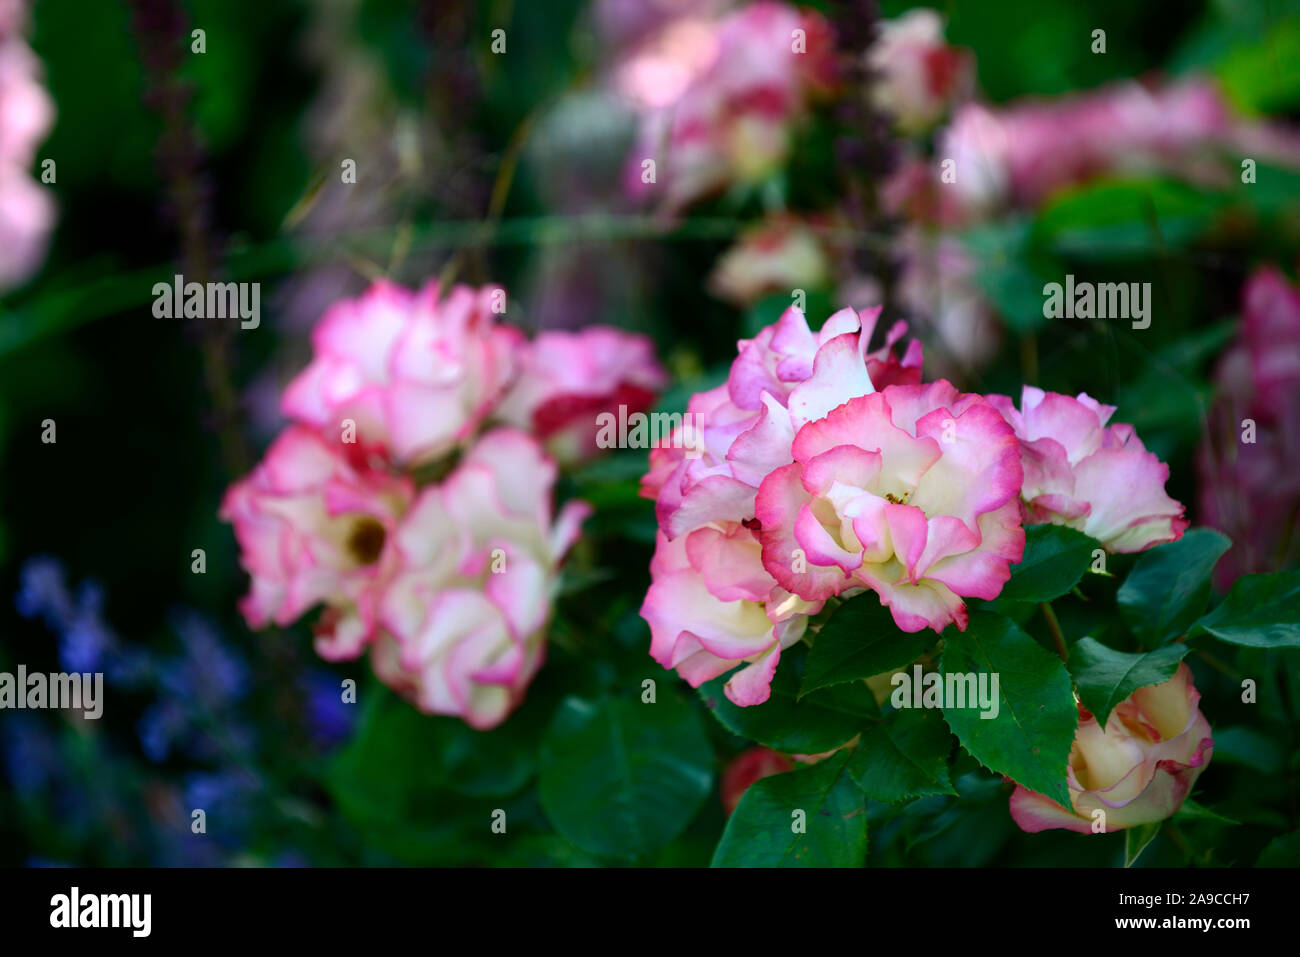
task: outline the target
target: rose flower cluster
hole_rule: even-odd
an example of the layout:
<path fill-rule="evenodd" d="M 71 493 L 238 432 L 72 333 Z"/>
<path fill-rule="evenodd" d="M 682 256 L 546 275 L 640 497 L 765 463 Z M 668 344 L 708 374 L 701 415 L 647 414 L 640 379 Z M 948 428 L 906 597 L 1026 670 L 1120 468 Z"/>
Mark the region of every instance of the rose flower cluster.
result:
<path fill-rule="evenodd" d="M 283 392 L 281 409 L 292 423 L 276 438 L 255 470 L 226 491 L 220 515 L 232 523 L 252 585 L 240 608 L 251 627 L 286 626 L 317 605 L 324 608 L 315 627 L 317 651 L 327 660 L 355 659 L 368 649 L 375 674 L 426 712 L 459 716 L 476 729 L 495 727 L 517 706 L 544 656 L 544 636 L 560 562 L 577 537 L 589 506 L 573 501 L 554 514 L 553 493 L 559 466 L 595 452 L 596 413 L 621 403 L 637 411 L 649 405 L 665 381 L 648 339 L 606 328 L 544 333 L 529 341 L 519 330 L 495 320 L 504 309 L 505 291 L 496 287 L 440 289 L 436 282 L 412 292 L 381 280 L 358 298 L 333 304 L 313 331 L 314 358 Z"/>
<path fill-rule="evenodd" d="M 766 702 L 782 650 L 799 641 L 827 600 L 873 591 L 903 633 L 968 626 L 967 598 L 996 599 L 1023 555 L 1026 523 L 1055 523 L 1080 529 L 1112 552 L 1136 552 L 1183 536 L 1183 507 L 1165 493 L 1168 470 L 1126 424 L 1110 424 L 1115 409 L 1082 394 L 1072 397 L 1025 386 L 1018 405 L 1008 396 L 961 393 L 947 381 L 922 382 L 922 349 L 896 321 L 876 349 L 870 344 L 881 310 L 840 310 L 815 333 L 794 307 L 751 340 L 741 341 L 726 383 L 690 399 L 703 447 L 690 456 L 675 437 L 653 450 L 642 493 L 656 502 L 659 532 L 643 614 L 652 632 L 651 656 L 695 686 L 731 671 L 724 694 L 739 707 Z M 1021 828 L 1091 830 L 1094 810 L 1106 810 L 1109 831 L 1162 819 L 1178 808 L 1211 755 L 1213 742 L 1186 664 L 1171 681 L 1139 689 L 1113 710 L 1104 729 L 1082 708 L 1067 775 L 1071 809 L 1019 786 L 1011 802 L 1013 816 Z M 759 749 L 728 771 L 728 811 L 752 781 L 791 767 L 788 757 Z"/>
<path fill-rule="evenodd" d="M 655 500 L 659 529 L 650 587 L 641 611 L 651 628 L 653 657 L 695 686 L 735 669 L 724 689 L 729 700 L 744 707 L 764 703 L 782 651 L 798 640 L 827 600 L 873 590 L 904 632 L 968 625 L 967 598 L 996 599 L 1024 550 L 1023 523 L 1050 522 L 1079 528 L 1113 552 L 1134 552 L 1181 537 L 1186 525 L 1182 506 L 1164 492 L 1169 469 L 1144 447 L 1131 426 L 1108 423 L 1115 410 L 1083 394 L 1073 397 L 1024 388 L 1018 409 L 1009 397 L 962 393 L 945 380 L 922 382 L 922 349 L 915 340 L 902 347 L 907 325 L 897 321 L 876 350 L 869 346 L 881 310 L 840 310 L 815 334 L 794 307 L 751 340 L 741 341 L 726 384 L 694 396 L 687 407 L 700 427 L 703 449 L 688 457 L 679 440 L 653 450 L 642 493 Z"/>

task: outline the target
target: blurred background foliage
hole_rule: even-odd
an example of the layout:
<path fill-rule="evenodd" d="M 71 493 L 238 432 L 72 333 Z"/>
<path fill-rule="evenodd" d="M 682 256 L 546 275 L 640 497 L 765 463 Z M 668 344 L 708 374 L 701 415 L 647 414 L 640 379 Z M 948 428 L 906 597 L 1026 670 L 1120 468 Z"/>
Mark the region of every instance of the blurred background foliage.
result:
<path fill-rule="evenodd" d="M 446 0 L 184 0 L 172 70 L 147 25 L 164 0 L 39 0 L 31 31 L 59 116 L 38 156 L 57 160 L 58 232 L 42 272 L 0 301 L 0 669 L 54 670 L 85 647 L 129 672 L 103 722 L 74 722 L 49 713 L 1 715 L 0 861 L 7 863 L 158 863 L 579 865 L 601 863 L 708 864 L 723 824 L 718 771 L 744 744 L 704 715 L 695 694 L 648 659 L 648 630 L 638 615 L 655 528 L 652 506 L 635 495 L 644 456 L 628 451 L 595 463 L 560 489 L 599 507 L 568 570 L 547 661 L 520 711 L 490 735 L 413 711 L 370 677 L 365 661 L 326 667 L 311 651 L 309 626 L 251 635 L 234 610 L 245 584 L 230 531 L 215 516 L 222 489 L 263 449 L 276 425 L 266 397 L 303 363 L 313 310 L 303 277 L 335 270 L 341 295 L 380 273 L 417 284 L 461 254 L 466 278 L 502 281 L 519 305 L 510 318 L 526 326 L 602 322 L 650 333 L 680 381 L 661 403 L 669 409 L 724 375 L 738 339 L 776 318 L 771 301 L 743 313 L 701 292 L 710 267 L 760 205 L 754 197 L 720 197 L 672 225 L 651 221 L 618 197 L 618 176 L 633 126 L 585 110 L 605 58 L 581 0 L 450 2 Z M 1300 178 L 1277 170 L 1240 201 L 1172 183 L 1096 183 L 970 237 L 982 286 L 1013 334 L 995 361 L 965 386 L 1014 393 L 1022 380 L 1115 403 L 1171 469 L 1170 495 L 1190 504 L 1212 360 L 1232 336 L 1242 280 L 1261 261 L 1295 267 Z M 1085 5 L 1004 0 L 942 4 L 949 42 L 974 51 L 982 94 L 993 103 L 1090 89 L 1112 79 L 1195 72 L 1216 76 L 1241 111 L 1300 119 L 1300 4 L 1275 0 L 1096 0 Z M 1300 677 L 1294 652 L 1242 652 L 1290 687 L 1289 711 L 1248 714 L 1228 676 L 1197 668 L 1217 747 L 1196 799 L 1240 820 L 1187 819 L 1177 839 L 1163 836 L 1143 863 L 1253 864 L 1278 828 L 1295 825 Z M 927 797 L 901 807 L 870 803 L 870 864 L 1116 864 L 1123 840 L 1019 832 L 1007 813 L 1007 787 L 966 759 L 953 776 L 962 798 Z M 187 216 L 220 277 L 262 282 L 263 326 L 247 333 L 152 319 L 151 286 L 181 269 Z M 674 766 L 654 771 L 682 787 L 617 794 L 664 831 L 630 835 L 616 805 L 600 816 L 571 805 L 575 775 L 598 790 L 615 745 L 590 731 L 614 723 L 648 677 L 657 680 L 661 703 L 628 740 L 635 756 L 673 755 Z M 1041 282 L 1068 270 L 1113 281 L 1152 279 L 1161 322 L 1139 337 L 1120 325 L 1043 328 Z M 790 206 L 818 209 L 835 196 L 816 130 L 783 184 Z M 351 156 L 372 217 L 322 219 L 341 160 Z M 355 92 L 351 129 L 323 130 L 321 105 Z M 236 401 L 224 409 L 211 390 L 213 353 L 220 355 Z M 239 663 L 236 684 L 216 688 L 211 653 Z M 179 130 L 158 109 L 172 90 L 187 98 Z M 207 838 L 189 834 L 190 806 L 209 807 Z M 810 289 L 810 319 L 825 318 L 833 294 Z M 508 30 L 508 55 L 491 55 L 487 37 L 498 26 Z M 1092 55 L 1086 39 L 1096 26 L 1107 29 L 1107 54 Z M 343 678 L 359 682 L 358 705 L 336 702 Z M 199 205 L 177 206 L 176 182 L 193 182 Z M 206 53 L 187 53 L 192 27 L 206 30 Z M 496 808 L 511 821 L 508 839 L 489 829 Z M 39 442 L 45 418 L 57 421 L 57 444 Z M 190 572 L 194 548 L 207 550 L 206 574 Z M 595 289 L 570 295 L 575 273 Z M 179 160 L 167 137 L 189 138 Z M 912 5 L 883 2 L 886 17 Z"/>

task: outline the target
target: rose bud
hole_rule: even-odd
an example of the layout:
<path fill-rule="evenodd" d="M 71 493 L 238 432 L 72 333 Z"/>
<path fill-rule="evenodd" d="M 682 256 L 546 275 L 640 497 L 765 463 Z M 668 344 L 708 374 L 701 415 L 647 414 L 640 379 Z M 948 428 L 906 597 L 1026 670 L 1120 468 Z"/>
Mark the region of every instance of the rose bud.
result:
<path fill-rule="evenodd" d="M 1184 662 L 1170 681 L 1140 688 L 1111 712 L 1104 732 L 1095 718 L 1080 705 L 1080 720 L 1066 772 L 1071 802 L 1069 811 L 1042 795 L 1018 785 L 1010 800 L 1011 815 L 1022 829 L 1031 833 L 1058 827 L 1089 834 L 1099 821 L 1098 834 L 1164 820 L 1179 810 L 1200 773 L 1210 761 L 1213 745 L 1210 725 L 1197 706 L 1201 696 L 1192 683 L 1191 669 Z"/>

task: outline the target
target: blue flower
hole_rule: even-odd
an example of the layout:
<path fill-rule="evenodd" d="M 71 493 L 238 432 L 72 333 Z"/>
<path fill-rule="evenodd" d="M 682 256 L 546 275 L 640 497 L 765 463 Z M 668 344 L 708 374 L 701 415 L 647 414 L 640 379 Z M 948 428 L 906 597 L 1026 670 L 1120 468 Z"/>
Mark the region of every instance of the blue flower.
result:
<path fill-rule="evenodd" d="M 66 672 L 87 673 L 102 671 L 105 657 L 112 638 L 97 617 L 78 615 L 71 621 L 59 640 L 59 654 L 61 666 Z"/>
<path fill-rule="evenodd" d="M 242 768 L 229 767 L 209 772 L 193 772 L 186 776 L 184 788 L 184 800 L 187 811 L 203 809 L 208 835 L 223 845 L 237 844 L 242 840 L 253 816 L 261 788 L 258 779 L 249 771 Z"/>
<path fill-rule="evenodd" d="M 183 710 L 175 701 L 165 698 L 157 701 L 148 708 L 141 717 L 137 725 L 137 732 L 143 752 L 152 761 L 156 763 L 164 761 L 175 745 L 189 732 L 189 721 Z"/>
<path fill-rule="evenodd" d="M 47 556 L 38 556 L 29 559 L 21 568 L 19 590 L 16 597 L 16 607 L 21 616 L 28 619 L 41 618 L 51 630 L 60 631 L 63 625 L 73 614 L 74 604 L 66 584 L 64 568 L 57 559 Z"/>
<path fill-rule="evenodd" d="M 182 609 L 171 613 L 172 626 L 181 639 L 183 653 L 160 672 L 166 691 L 187 699 L 192 698 L 215 710 L 241 698 L 249 685 L 249 670 L 242 657 L 225 645 L 212 623 L 193 611 Z"/>
<path fill-rule="evenodd" d="M 16 792 L 23 797 L 30 797 L 46 793 L 57 780 L 60 772 L 61 758 L 59 743 L 55 735 L 49 731 L 41 720 L 32 715 L 19 713 L 6 715 L 0 723 L 0 756 L 3 760 L 6 776 Z"/>
<path fill-rule="evenodd" d="M 321 748 L 329 749 L 344 741 L 352 732 L 356 716 L 356 705 L 342 702 L 342 682 L 337 676 L 325 671 L 313 671 L 305 679 L 306 700 L 308 724 L 312 737 Z"/>
<path fill-rule="evenodd" d="M 110 682 L 121 677 L 126 684 L 136 684 L 141 676 L 139 666 L 129 669 L 121 667 L 123 657 L 117 638 L 103 620 L 104 595 L 102 587 L 95 581 L 83 581 L 73 593 L 68 587 L 65 569 L 58 560 L 47 556 L 38 556 L 27 560 L 20 572 L 20 583 L 15 602 L 19 614 L 26 618 L 42 620 L 58 637 L 60 667 L 66 672 L 88 673 L 103 671 Z"/>

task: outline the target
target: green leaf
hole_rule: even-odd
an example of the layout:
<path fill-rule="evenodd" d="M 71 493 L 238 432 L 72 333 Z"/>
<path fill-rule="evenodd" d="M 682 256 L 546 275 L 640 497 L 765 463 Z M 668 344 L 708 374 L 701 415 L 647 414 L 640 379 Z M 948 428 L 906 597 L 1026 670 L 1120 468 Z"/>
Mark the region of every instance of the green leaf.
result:
<path fill-rule="evenodd" d="M 932 634 L 902 632 L 895 623 L 888 609 L 881 604 L 877 594 L 869 591 L 849 599 L 832 613 L 814 639 L 800 692 L 800 698 L 820 688 L 871 677 L 909 664 L 925 652 L 936 640 Z"/>
<path fill-rule="evenodd" d="M 1004 586 L 997 600 L 1034 602 L 1049 601 L 1070 591 L 1087 571 L 1099 544 L 1087 535 L 1069 527 L 1050 524 L 1026 526 L 1026 546 L 1021 562 L 1011 567 L 1011 578 Z"/>
<path fill-rule="evenodd" d="M 1300 91 L 1296 88 L 1294 64 L 1300 61 L 1300 19 L 1279 17 L 1275 23 L 1270 24 L 1267 35 L 1251 43 L 1241 43 L 1234 46 L 1217 66 L 1215 72 L 1227 97 L 1239 108 L 1248 113 L 1273 113 L 1284 112 L 1300 103 Z"/>
<path fill-rule="evenodd" d="M 1287 752 L 1285 745 L 1257 729 L 1247 726 L 1217 727 L 1213 729 L 1214 749 L 1213 758 L 1217 763 L 1230 762 L 1249 768 L 1265 775 L 1281 774 L 1285 767 Z"/>
<path fill-rule="evenodd" d="M 998 681 L 998 710 L 995 718 L 984 718 L 977 707 L 944 707 L 944 717 L 966 750 L 985 766 L 1045 795 L 1065 807 L 1070 805 L 1065 773 L 1078 719 L 1070 678 L 1062 662 L 1047 651 L 1011 621 L 1003 616 L 985 612 L 973 612 L 966 631 L 949 634 L 940 664 L 943 676 L 965 673 L 997 675 Z"/>
<path fill-rule="evenodd" d="M 972 772 L 957 776 L 953 783 L 959 797 L 955 800 L 939 797 L 922 798 L 898 809 L 899 817 L 911 818 L 903 838 L 906 863 L 940 867 L 986 867 L 1008 850 L 1007 843 L 1018 839 L 1021 833 L 1007 811 L 1007 789 L 1004 782 L 976 767 Z"/>
<path fill-rule="evenodd" d="M 862 867 L 867 849 L 867 818 L 863 794 L 847 772 L 849 754 L 842 751 L 813 766 L 761 779 L 747 790 L 728 821 L 712 862 L 713 867 Z"/>
<path fill-rule="evenodd" d="M 1294 198 L 1300 191 L 1300 173 L 1275 159 L 1273 163 L 1259 160 L 1256 170 L 1256 182 L 1247 190 L 1242 191 L 1241 200 L 1246 203 L 1263 219 L 1287 216 L 1294 207 Z"/>
<path fill-rule="evenodd" d="M 539 796 L 546 815 L 561 835 L 589 853 L 634 859 L 666 845 L 685 829 L 707 796 L 712 784 L 712 752 L 696 712 L 674 693 L 661 694 L 655 703 L 609 698 L 593 701 L 571 697 L 564 700 L 541 745 Z"/>
<path fill-rule="evenodd" d="M 1223 641 L 1243 646 L 1265 648 L 1300 647 L 1300 571 L 1245 575 L 1235 581 L 1223 602 L 1196 622 L 1188 633 L 1192 637 L 1207 633 Z"/>
<path fill-rule="evenodd" d="M 699 686 L 699 693 L 706 706 L 723 726 L 734 733 L 776 750 L 792 753 L 814 754 L 830 750 L 848 741 L 879 716 L 879 709 L 869 688 L 860 681 L 824 688 L 799 698 L 800 664 L 797 648 L 785 650 L 772 682 L 770 699 L 759 706 L 739 707 L 725 697 L 726 675 Z"/>
<path fill-rule="evenodd" d="M 1175 821 L 1209 821 L 1229 825 L 1239 825 L 1240 822 L 1222 815 L 1188 798 L 1183 803 L 1174 816 Z"/>
<path fill-rule="evenodd" d="M 897 802 L 932 794 L 956 794 L 949 779 L 948 759 L 952 740 L 948 728 L 938 715 L 922 709 L 907 709 L 893 712 L 881 723 L 863 732 L 848 767 L 849 774 L 870 798 L 884 802 Z"/>
<path fill-rule="evenodd" d="M 1156 646 L 1184 633 L 1204 610 L 1210 594 L 1210 576 L 1217 561 L 1231 545 L 1231 541 L 1211 528 L 1190 529 L 1177 541 L 1162 545 L 1143 553 L 1118 592 L 1117 601 L 1124 617 L 1141 642 L 1149 646 Z"/>
<path fill-rule="evenodd" d="M 1257 861 L 1256 867 L 1293 867 L 1300 866 L 1300 829 L 1276 838 L 1267 845 Z"/>
<path fill-rule="evenodd" d="M 464 864 L 477 853 L 463 834 L 466 813 L 478 818 L 481 810 L 459 795 L 500 799 L 520 791 L 534 773 L 539 725 L 550 707 L 545 701 L 530 702 L 498 728 L 488 732 L 474 731 L 456 719 L 423 714 L 379 684 L 372 684 L 361 692 L 362 710 L 355 735 L 326 765 L 324 782 L 343 814 L 371 845 L 406 863 Z"/>
<path fill-rule="evenodd" d="M 1068 668 L 1074 678 L 1082 703 L 1094 716 L 1103 729 L 1113 708 L 1127 698 L 1138 688 L 1162 683 L 1172 678 L 1180 662 L 1190 650 L 1185 644 L 1175 644 L 1146 653 L 1132 654 L 1116 651 L 1086 636 L 1071 647 Z"/>
<path fill-rule="evenodd" d="M 1151 843 L 1159 833 L 1164 821 L 1158 821 L 1128 828 L 1125 832 L 1125 868 L 1132 867 L 1142 853 Z"/>
<path fill-rule="evenodd" d="M 990 601 L 985 601 L 978 599 L 966 599 L 967 605 L 970 610 L 983 610 L 1003 615 L 1022 627 L 1039 612 L 1041 603 L 1037 602 L 1005 601 L 998 599 Z"/>
<path fill-rule="evenodd" d="M 1035 225 L 1035 240 L 1048 244 L 1057 254 L 1069 257 L 1102 257 L 1109 259 L 1130 255 L 1150 255 L 1187 244 L 1206 230 L 1225 201 L 1224 197 L 1175 181 L 1143 179 L 1124 181 L 1108 180 L 1066 191 L 1047 203 L 1039 213 Z"/>

